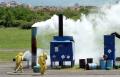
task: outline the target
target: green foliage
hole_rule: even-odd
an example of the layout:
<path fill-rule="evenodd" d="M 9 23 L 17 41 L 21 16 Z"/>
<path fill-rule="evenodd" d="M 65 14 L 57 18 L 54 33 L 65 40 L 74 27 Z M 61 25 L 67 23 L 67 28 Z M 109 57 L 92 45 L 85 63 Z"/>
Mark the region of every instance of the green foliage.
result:
<path fill-rule="evenodd" d="M 0 27 L 18 27 L 24 29 L 30 29 L 32 25 L 34 22 L 43 21 L 48 19 L 54 15 L 55 14 L 63 13 L 66 17 L 70 18 L 75 19 L 75 20 L 80 18 L 81 14 L 82 13 L 87 15 L 90 11 L 91 8 L 87 7 L 74 8 L 70 9 L 72 8 L 64 8 L 61 10 L 56 10 L 58 11 L 52 10 L 52 11 L 44 9 L 42 10 L 38 10 L 32 9 L 22 6 L 19 6 L 15 7 L 0 7 Z"/>
<path fill-rule="evenodd" d="M 35 16 L 37 16 L 33 14 L 35 13 L 29 9 L 22 6 L 19 6 L 15 7 L 0 7 L 0 28 L 1 26 L 8 27 L 17 27 L 29 29 L 27 28 L 31 29 L 30 28 L 32 24 L 34 19 L 36 19 Z"/>
<path fill-rule="evenodd" d="M 20 28 L 23 29 L 31 29 L 31 25 L 33 25 L 33 22 L 25 22 L 21 24 Z"/>
<path fill-rule="evenodd" d="M 68 17 L 72 17 L 78 15 L 78 12 L 71 10 L 69 9 L 71 8 L 68 8 L 64 10 L 63 14 Z M 80 13 L 79 12 L 79 14 L 80 14 Z"/>
<path fill-rule="evenodd" d="M 9 8 L 6 8 L 5 11 L 6 12 L 3 18 L 3 25 L 6 27 L 12 27 L 13 23 L 13 19 L 11 11 L 9 11 Z"/>
<path fill-rule="evenodd" d="M 0 28 L 3 27 L 3 22 L 4 21 L 0 20 Z"/>
<path fill-rule="evenodd" d="M 0 19 L 2 19 L 5 13 L 5 7 L 0 7 Z"/>

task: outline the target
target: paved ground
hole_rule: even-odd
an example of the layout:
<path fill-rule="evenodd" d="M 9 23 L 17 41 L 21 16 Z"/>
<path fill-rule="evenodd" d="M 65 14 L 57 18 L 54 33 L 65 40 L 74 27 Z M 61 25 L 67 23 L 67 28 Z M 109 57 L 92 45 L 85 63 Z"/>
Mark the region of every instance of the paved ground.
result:
<path fill-rule="evenodd" d="M 0 77 L 42 77 L 40 76 L 45 77 L 120 77 L 120 70 L 89 70 L 75 69 L 53 69 L 55 70 L 51 69 L 48 69 L 46 73 L 45 72 L 45 76 L 44 74 L 43 76 L 38 73 L 37 74 L 33 73 L 31 68 L 27 69 L 25 67 L 24 72 L 25 73 L 16 73 L 18 74 L 12 73 L 14 70 L 15 63 L 13 62 L 0 62 Z"/>

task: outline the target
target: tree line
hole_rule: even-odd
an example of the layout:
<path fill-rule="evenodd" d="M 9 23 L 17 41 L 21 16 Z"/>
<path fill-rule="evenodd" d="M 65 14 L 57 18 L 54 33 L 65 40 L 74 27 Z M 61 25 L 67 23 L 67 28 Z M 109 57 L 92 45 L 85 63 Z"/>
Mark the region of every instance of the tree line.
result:
<path fill-rule="evenodd" d="M 14 7 L 0 7 L 0 28 L 5 27 L 5 28 L 8 27 L 16 27 L 24 29 L 30 29 L 33 23 L 34 24 L 36 22 L 45 20 L 49 19 L 52 15 L 62 13 L 67 17 L 74 19 L 76 19 L 80 18 L 81 14 L 81 13 L 88 14 L 90 12 L 90 8 L 88 7 L 84 8 L 86 7 L 81 7 L 81 9 L 74 11 L 72 9 L 68 8 L 66 8 L 61 11 L 62 10 L 58 11 L 49 11 L 39 10 L 31 9 L 27 7 L 21 6 L 18 6 Z"/>

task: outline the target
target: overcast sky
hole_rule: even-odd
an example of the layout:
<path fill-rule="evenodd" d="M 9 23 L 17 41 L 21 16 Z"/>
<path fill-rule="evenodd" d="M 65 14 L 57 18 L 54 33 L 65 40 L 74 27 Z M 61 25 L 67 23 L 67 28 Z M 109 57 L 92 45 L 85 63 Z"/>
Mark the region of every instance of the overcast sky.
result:
<path fill-rule="evenodd" d="M 116 1 L 120 1 L 120 0 L 14 0 L 14 1 L 17 1 L 21 3 L 27 3 L 27 4 L 30 4 L 34 6 L 42 5 L 42 6 L 71 6 L 71 5 L 74 5 L 76 3 L 80 4 L 80 5 L 104 5 L 104 4 L 109 4 L 109 3 L 112 4 L 112 3 L 115 3 Z M 1 1 L 10 1 L 10 0 L 0 0 L 0 3 Z M 11 0 L 12 1 L 12 0 Z"/>

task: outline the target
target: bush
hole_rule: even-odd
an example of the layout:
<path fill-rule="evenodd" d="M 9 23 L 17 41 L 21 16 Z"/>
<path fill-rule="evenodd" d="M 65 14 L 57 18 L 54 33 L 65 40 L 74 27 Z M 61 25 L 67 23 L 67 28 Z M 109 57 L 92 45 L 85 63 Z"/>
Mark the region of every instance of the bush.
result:
<path fill-rule="evenodd" d="M 33 24 L 33 22 L 24 22 L 26 23 L 21 23 L 21 24 L 20 28 L 23 29 L 31 29 L 31 27 Z"/>
<path fill-rule="evenodd" d="M 0 28 L 3 28 L 4 27 L 3 22 L 3 20 L 0 20 Z"/>
<path fill-rule="evenodd" d="M 3 21 L 1 19 L 0 21 L 0 25 L 3 25 Z"/>
<path fill-rule="evenodd" d="M 17 27 L 21 26 L 21 20 L 14 20 L 13 23 L 13 27 Z"/>
<path fill-rule="evenodd" d="M 40 10 L 36 10 L 32 9 L 32 10 L 26 7 L 22 6 L 18 6 L 16 7 L 0 7 L 0 27 L 18 27 L 24 29 L 30 29 L 34 21 L 35 22 L 42 21 L 46 20 L 50 18 L 55 14 L 63 13 L 65 17 L 66 16 L 67 18 L 71 18 L 76 20 L 80 18 L 81 14 L 82 13 L 86 15 L 89 14 L 91 7 L 80 7 L 80 9 L 76 9 L 78 10 L 69 8 L 64 8 L 61 10 L 55 10 L 57 11 L 53 10 L 45 10 L 47 9 Z"/>
<path fill-rule="evenodd" d="M 29 22 L 22 20 L 14 20 L 13 25 L 13 27 L 18 27 L 22 29 L 31 29 L 31 27 L 33 23 L 34 22 Z"/>

